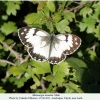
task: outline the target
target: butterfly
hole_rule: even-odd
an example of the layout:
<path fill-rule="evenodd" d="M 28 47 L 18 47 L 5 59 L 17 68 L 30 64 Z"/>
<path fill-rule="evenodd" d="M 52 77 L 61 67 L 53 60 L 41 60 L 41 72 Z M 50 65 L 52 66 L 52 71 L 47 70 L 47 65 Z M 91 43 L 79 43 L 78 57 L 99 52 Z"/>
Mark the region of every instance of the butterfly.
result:
<path fill-rule="evenodd" d="M 43 30 L 38 28 L 34 28 L 26 26 L 27 27 L 23 27 L 18 30 L 18 35 L 23 45 L 27 46 L 28 48 L 28 50 L 27 50 L 32 59 L 42 62 L 45 61 L 49 61 L 49 63 L 54 64 L 58 64 L 64 60 L 66 59 L 66 55 L 69 55 L 73 53 L 78 49 L 81 44 L 81 39 L 77 36 L 73 34 L 61 34 L 57 35 L 53 34 L 50 35 L 50 34 Z"/>

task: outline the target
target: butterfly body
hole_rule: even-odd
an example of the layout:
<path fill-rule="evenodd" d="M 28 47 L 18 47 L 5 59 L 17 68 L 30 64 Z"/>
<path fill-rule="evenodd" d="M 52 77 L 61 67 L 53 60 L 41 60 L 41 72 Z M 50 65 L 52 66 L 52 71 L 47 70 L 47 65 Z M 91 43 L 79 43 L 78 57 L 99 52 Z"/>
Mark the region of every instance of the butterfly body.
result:
<path fill-rule="evenodd" d="M 60 35 L 51 34 L 51 35 L 49 34 L 45 31 L 41 29 L 28 27 L 23 27 L 18 30 L 18 34 L 21 41 L 24 45 L 28 47 L 28 52 L 32 59 L 34 59 L 41 62 L 43 61 L 47 61 L 47 60 L 52 64 L 57 64 L 64 60 L 66 57 L 66 55 L 69 55 L 76 51 L 79 47 L 81 43 L 81 39 L 77 36 L 72 34 L 58 34 Z"/>

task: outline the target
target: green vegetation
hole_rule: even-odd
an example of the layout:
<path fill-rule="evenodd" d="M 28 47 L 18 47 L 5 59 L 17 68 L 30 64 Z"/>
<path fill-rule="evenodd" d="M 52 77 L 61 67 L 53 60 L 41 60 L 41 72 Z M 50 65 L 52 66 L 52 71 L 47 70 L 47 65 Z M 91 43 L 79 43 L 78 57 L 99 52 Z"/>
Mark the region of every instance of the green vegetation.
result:
<path fill-rule="evenodd" d="M 0 93 L 19 93 L 23 92 L 25 93 L 29 92 L 30 93 L 58 93 L 56 92 L 63 93 L 100 93 L 100 2 L 98 1 L 82 1 L 78 2 L 74 1 L 23 1 L 25 2 L 17 1 L 0 1 Z M 18 28 L 20 28 L 24 26 L 28 26 L 41 28 L 51 34 L 52 33 L 58 34 L 65 33 L 75 34 L 81 38 L 82 42 L 81 46 L 76 52 L 71 55 L 67 56 L 66 60 L 57 65 L 51 65 L 47 62 L 39 62 L 32 60 L 29 56 L 27 52 L 27 48 L 20 42 L 18 35 Z"/>

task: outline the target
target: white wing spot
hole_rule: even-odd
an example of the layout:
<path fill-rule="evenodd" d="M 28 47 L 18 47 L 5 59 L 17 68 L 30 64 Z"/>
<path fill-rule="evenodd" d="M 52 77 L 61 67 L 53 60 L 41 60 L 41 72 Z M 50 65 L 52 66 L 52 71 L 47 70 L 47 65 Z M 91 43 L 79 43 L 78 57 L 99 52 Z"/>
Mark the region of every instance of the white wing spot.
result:
<path fill-rule="evenodd" d="M 70 50 L 70 46 L 66 49 Z"/>
<path fill-rule="evenodd" d="M 77 40 L 77 38 L 74 38 L 74 40 Z"/>
<path fill-rule="evenodd" d="M 79 43 L 75 42 L 76 45 L 79 45 L 77 44 Z"/>
<path fill-rule="evenodd" d="M 27 31 L 26 27 L 24 30 L 25 31 Z"/>
<path fill-rule="evenodd" d="M 66 37 L 64 35 L 60 35 L 56 37 L 61 40 L 66 40 Z"/>
<path fill-rule="evenodd" d="M 49 34 L 47 32 L 41 31 L 37 31 L 36 35 L 43 36 L 48 36 Z"/>
<path fill-rule="evenodd" d="M 23 32 L 20 34 L 23 35 L 25 33 Z"/>
<path fill-rule="evenodd" d="M 68 41 L 72 41 L 72 36 L 70 34 L 68 37 Z"/>

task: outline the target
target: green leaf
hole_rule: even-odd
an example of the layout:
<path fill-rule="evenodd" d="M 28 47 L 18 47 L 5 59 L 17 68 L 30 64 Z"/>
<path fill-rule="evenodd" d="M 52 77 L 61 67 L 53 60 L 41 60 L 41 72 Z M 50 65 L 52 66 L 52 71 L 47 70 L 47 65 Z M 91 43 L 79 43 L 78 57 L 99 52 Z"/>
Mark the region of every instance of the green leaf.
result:
<path fill-rule="evenodd" d="M 4 41 L 5 40 L 5 36 L 1 33 L 0 34 L 0 42 Z"/>
<path fill-rule="evenodd" d="M 46 93 L 52 93 L 50 92 L 54 93 L 52 91 L 53 87 L 51 83 L 50 83 L 47 89 L 46 88 Z"/>
<path fill-rule="evenodd" d="M 50 14 L 50 12 L 48 8 L 47 7 L 47 6 L 43 8 L 44 14 L 45 16 L 49 18 Z"/>
<path fill-rule="evenodd" d="M 36 9 L 41 10 L 45 7 L 46 7 L 46 2 L 40 2 L 42 3 L 38 3 L 38 8 Z"/>
<path fill-rule="evenodd" d="M 3 66 L 1 67 L 6 67 L 7 65 L 8 64 L 4 62 L 0 62 L 0 67 Z"/>
<path fill-rule="evenodd" d="M 68 20 L 64 19 L 64 20 L 59 21 L 61 22 L 56 23 L 56 27 L 58 31 L 58 32 L 62 33 L 66 33 L 67 32 L 71 33 L 70 27 L 66 25 L 70 24 L 69 23 Z"/>
<path fill-rule="evenodd" d="M 27 62 L 23 62 L 20 66 L 22 69 L 27 67 L 29 64 L 28 60 Z"/>
<path fill-rule="evenodd" d="M 29 68 L 26 70 L 25 77 L 26 79 L 30 79 L 29 78 L 33 77 L 33 73 L 32 69 L 34 68 Z"/>
<path fill-rule="evenodd" d="M 95 24 L 96 24 L 96 20 L 91 17 L 87 18 L 84 18 L 83 20 L 84 24 L 85 22 L 87 26 L 87 33 L 91 33 L 94 32 Z"/>
<path fill-rule="evenodd" d="M 11 83 L 17 80 L 16 79 L 16 78 L 12 76 L 11 77 L 10 75 L 9 80 Z"/>
<path fill-rule="evenodd" d="M 58 84 L 62 84 L 64 82 L 64 78 L 65 74 L 63 72 L 61 73 L 57 72 L 55 76 L 51 75 L 46 76 L 46 80 L 52 83 L 52 85 L 56 86 L 54 85 Z"/>
<path fill-rule="evenodd" d="M 31 13 L 26 16 L 25 17 L 25 21 L 29 24 L 31 24 L 35 22 L 35 21 L 39 19 L 38 14 L 36 13 Z M 33 18 L 33 16 L 34 16 L 34 17 Z"/>
<path fill-rule="evenodd" d="M 0 16 L 2 17 L 2 20 L 7 20 L 9 18 L 7 17 L 9 16 L 5 15 Z"/>
<path fill-rule="evenodd" d="M 40 81 L 38 77 L 34 75 L 34 71 L 33 73 L 32 69 L 30 69 L 31 73 L 31 77 L 32 77 L 34 82 L 36 83 L 30 87 L 32 88 L 30 89 L 36 89 L 37 86 L 40 86 Z M 29 72 L 29 74 L 30 74 L 30 73 Z"/>
<path fill-rule="evenodd" d="M 51 12 L 55 12 L 55 5 L 53 1 L 48 1 L 47 4 L 47 6 Z"/>
<path fill-rule="evenodd" d="M 97 61 L 98 58 L 95 51 L 88 49 L 86 50 L 90 56 L 90 59 L 93 61 Z"/>
<path fill-rule="evenodd" d="M 9 72 L 9 74 L 12 74 L 14 76 L 20 75 L 20 74 L 25 72 L 26 70 L 26 68 L 28 64 L 29 63 L 25 62 L 23 63 L 19 66 L 14 66 L 10 67 Z"/>
<path fill-rule="evenodd" d="M 46 78 L 46 80 L 52 82 L 52 85 L 61 84 L 65 81 L 64 80 L 65 75 L 68 75 L 69 74 L 69 70 L 68 67 L 69 67 L 67 63 L 65 62 L 63 62 L 57 65 L 54 65 L 53 68 L 53 75 L 48 75 Z"/>
<path fill-rule="evenodd" d="M 40 81 L 34 74 L 33 77 L 32 76 L 34 83 L 35 81 L 36 86 L 40 86 Z"/>
<path fill-rule="evenodd" d="M 94 10 L 96 11 L 100 11 L 100 2 L 96 2 L 91 6 L 96 9 Z"/>
<path fill-rule="evenodd" d="M 68 1 L 66 5 L 66 1 L 65 0 L 66 7 L 70 6 L 73 2 L 74 1 Z M 64 4 L 64 6 L 65 6 L 65 5 Z"/>
<path fill-rule="evenodd" d="M 60 21 L 61 19 L 61 13 L 60 12 L 56 12 L 53 17 L 53 19 L 55 23 Z"/>
<path fill-rule="evenodd" d="M 8 23 L 4 23 L 1 28 L 1 31 L 6 35 L 8 35 L 12 33 L 13 32 L 17 31 L 17 26 L 15 26 L 15 23 L 10 21 Z"/>
<path fill-rule="evenodd" d="M 3 47 L 0 43 L 0 49 L 4 48 Z"/>
<path fill-rule="evenodd" d="M 97 40 L 100 40 L 100 26 L 98 26 L 94 29 L 95 35 L 94 36 L 99 39 Z"/>
<path fill-rule="evenodd" d="M 93 11 L 92 10 L 92 9 L 86 6 L 82 9 L 81 10 L 79 14 L 83 16 L 84 17 L 88 16 L 86 15 L 91 15 Z"/>
<path fill-rule="evenodd" d="M 85 73 L 86 71 L 86 69 L 82 68 L 81 68 L 77 69 L 77 71 L 75 73 L 77 79 L 81 84 L 83 82 Z"/>
<path fill-rule="evenodd" d="M 9 69 L 9 74 L 13 74 L 13 76 L 16 76 L 22 73 L 24 71 L 19 68 L 17 67 L 19 66 L 14 66 Z"/>
<path fill-rule="evenodd" d="M 42 89 L 36 89 L 35 93 L 44 93 L 47 92 Z"/>
<path fill-rule="evenodd" d="M 100 10 L 99 8 L 99 10 L 95 11 L 91 17 L 94 19 L 98 22 L 99 22 L 99 17 L 100 13 L 99 15 Z"/>
<path fill-rule="evenodd" d="M 0 88 L 0 93 L 5 93 L 7 91 L 3 89 L 2 89 L 1 85 Z"/>
<path fill-rule="evenodd" d="M 20 8 L 19 4 L 15 3 L 17 2 L 10 1 L 12 2 L 6 2 L 7 8 L 6 12 L 8 15 L 12 15 L 11 14 L 15 16 L 17 14 L 17 10 L 20 10 Z"/>
<path fill-rule="evenodd" d="M 86 28 L 87 27 L 86 23 L 80 22 L 79 25 L 80 31 L 83 32 Z"/>
<path fill-rule="evenodd" d="M 26 82 L 27 81 L 25 77 L 21 77 L 20 79 L 16 79 L 14 83 L 16 85 L 17 85 L 18 88 L 22 87 L 23 85 L 24 87 L 24 82 Z"/>
<path fill-rule="evenodd" d="M 42 62 L 32 61 L 32 63 L 29 63 L 33 66 L 35 66 L 35 68 L 33 68 L 33 73 L 39 74 L 50 73 L 51 73 L 51 71 L 50 66 L 48 62 Z"/>
<path fill-rule="evenodd" d="M 84 18 L 83 21 L 84 22 L 80 22 L 79 27 L 80 27 L 80 31 L 84 31 L 87 27 L 87 33 L 93 33 L 95 28 L 96 21 L 97 20 L 91 17 L 88 18 Z"/>
<path fill-rule="evenodd" d="M 66 90 L 65 93 L 74 93 L 74 90 L 73 89 L 69 89 L 71 88 L 66 86 Z"/>
<path fill-rule="evenodd" d="M 55 77 L 56 73 L 60 72 L 59 73 L 61 72 L 62 74 L 62 72 L 66 75 L 70 74 L 69 73 L 69 65 L 65 62 L 63 62 L 57 65 L 54 65 L 53 68 L 53 74 Z"/>
<path fill-rule="evenodd" d="M 69 83 L 67 86 L 67 88 L 71 89 L 79 93 L 82 93 L 82 91 L 77 84 L 70 82 Z"/>
<path fill-rule="evenodd" d="M 66 9 L 63 13 L 65 19 L 69 21 L 70 22 L 74 21 L 73 20 L 74 17 L 75 19 L 75 14 L 72 12 L 66 11 Z"/>
<path fill-rule="evenodd" d="M 36 24 L 40 24 L 40 25 L 44 23 L 45 16 L 44 16 L 42 12 L 37 12 L 39 13 L 33 13 L 29 14 L 26 16 L 25 17 L 25 21 L 29 24 L 34 24 L 32 23 Z"/>
<path fill-rule="evenodd" d="M 3 41 L 9 45 L 13 44 L 14 42 L 14 40 L 10 39 L 5 39 L 7 40 Z"/>
<path fill-rule="evenodd" d="M 37 88 L 36 84 L 33 84 L 33 86 L 32 84 L 30 88 L 32 89 L 36 89 Z"/>
<path fill-rule="evenodd" d="M 82 67 L 83 68 L 87 68 L 87 67 L 86 63 L 79 59 L 71 57 L 72 58 L 69 58 L 66 60 L 69 65 L 74 68 L 77 69 Z"/>

